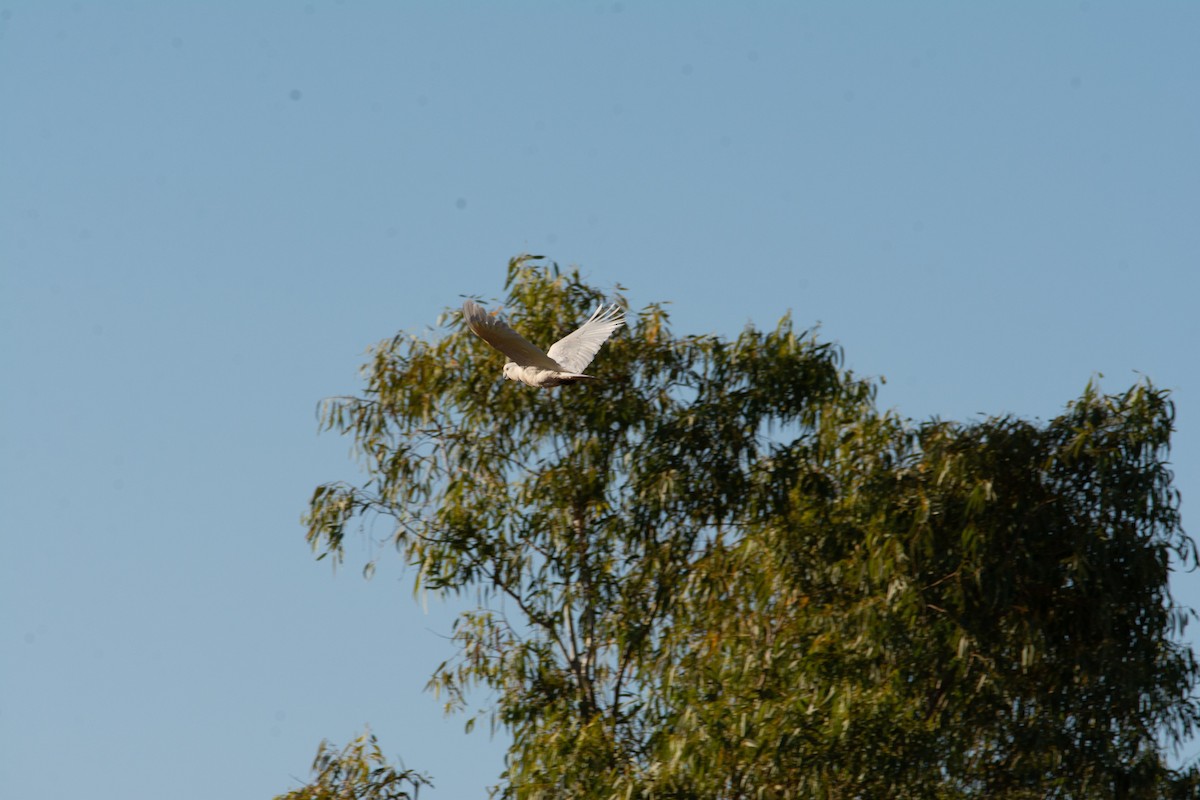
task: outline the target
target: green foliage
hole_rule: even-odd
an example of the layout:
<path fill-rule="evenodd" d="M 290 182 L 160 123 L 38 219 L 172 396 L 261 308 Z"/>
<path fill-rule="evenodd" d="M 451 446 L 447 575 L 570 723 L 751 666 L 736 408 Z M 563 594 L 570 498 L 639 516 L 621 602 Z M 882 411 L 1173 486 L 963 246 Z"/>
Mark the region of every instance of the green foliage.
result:
<path fill-rule="evenodd" d="M 416 800 L 420 787 L 432 785 L 427 777 L 411 770 L 398 771 L 387 763 L 379 747 L 375 736 L 367 731 L 337 753 L 328 741 L 321 742 L 312 766 L 314 780 L 308 785 L 276 797 L 276 800 Z"/>
<path fill-rule="evenodd" d="M 1188 738 L 1200 717 L 1193 693 L 1200 669 L 1191 650 L 1178 642 L 1186 618 L 1166 589 L 1171 559 L 1195 564 L 1165 460 L 1174 414 L 1167 394 L 1146 383 L 1111 397 L 1090 386 L 1061 416 L 1042 425 L 1003 416 L 968 424 L 932 422 L 916 426 L 875 408 L 873 386 L 842 369 L 840 351 L 783 320 L 770 332 L 748 328 L 735 339 L 672 336 L 664 307 L 650 304 L 599 355 L 592 371 L 602 382 L 546 392 L 501 381 L 502 358 L 464 328 L 457 310 L 444 315 L 439 339 L 397 336 L 374 349 L 363 397 L 336 398 L 322 407 L 324 427 L 352 436 L 367 473 L 364 485 L 330 484 L 316 489 L 307 520 L 312 547 L 340 561 L 348 526 L 378 517 L 391 521 L 394 544 L 413 568 L 417 591 L 475 595 L 479 607 L 454 625 L 460 655 L 437 668 L 430 685 L 452 709 L 465 708 L 469 689 L 481 685 L 496 702 L 482 712 L 514 737 L 500 791 L 513 798 L 1155 797 L 1196 791 L 1197 775 L 1168 769 L 1163 748 Z M 521 257 L 510 263 L 505 308 L 515 328 L 542 345 L 557 340 L 603 298 L 574 272 L 544 269 Z"/>

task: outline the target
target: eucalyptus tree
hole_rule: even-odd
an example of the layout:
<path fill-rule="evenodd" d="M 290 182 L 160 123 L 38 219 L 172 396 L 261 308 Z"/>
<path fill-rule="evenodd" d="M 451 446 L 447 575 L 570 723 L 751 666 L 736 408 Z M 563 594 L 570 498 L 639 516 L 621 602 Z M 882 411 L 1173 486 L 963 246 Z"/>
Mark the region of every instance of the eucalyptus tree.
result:
<path fill-rule="evenodd" d="M 327 741 L 322 742 L 312 765 L 313 779 L 309 784 L 279 796 L 276 800 L 417 800 L 421 787 L 432 785 L 428 777 L 411 769 L 398 769 L 390 764 L 381 749 L 375 736 L 368 730 L 338 751 Z"/>
<path fill-rule="evenodd" d="M 1179 637 L 1187 618 L 1167 590 L 1171 564 L 1196 564 L 1166 460 L 1174 414 L 1168 394 L 1145 382 L 1112 397 L 1091 386 L 1058 417 L 1042 424 L 1004 416 L 967 423 L 913 423 L 875 407 L 875 386 L 843 368 L 841 350 L 784 319 L 771 331 L 749 327 L 735 338 L 673 335 L 665 307 L 654 303 L 633 314 L 590 367 L 597 381 L 546 391 L 501 381 L 495 352 L 468 330 L 458 310 L 443 314 L 439 336 L 399 335 L 373 348 L 362 396 L 331 399 L 322 406 L 323 427 L 351 437 L 365 464 L 362 483 L 318 486 L 307 517 L 308 540 L 321 556 L 343 559 L 345 538 L 368 520 L 384 518 L 419 591 L 479 598 L 453 627 L 458 656 L 435 668 L 430 684 L 451 709 L 473 709 L 513 737 L 498 792 L 512 798 L 1150 797 L 1196 791 L 1196 773 L 1168 768 L 1169 750 L 1189 738 L 1198 719 L 1196 658 Z M 555 341 L 606 298 L 578 275 L 521 258 L 510 261 L 504 306 L 515 327 L 533 341 Z M 472 688 L 487 688 L 492 706 L 472 707 Z"/>

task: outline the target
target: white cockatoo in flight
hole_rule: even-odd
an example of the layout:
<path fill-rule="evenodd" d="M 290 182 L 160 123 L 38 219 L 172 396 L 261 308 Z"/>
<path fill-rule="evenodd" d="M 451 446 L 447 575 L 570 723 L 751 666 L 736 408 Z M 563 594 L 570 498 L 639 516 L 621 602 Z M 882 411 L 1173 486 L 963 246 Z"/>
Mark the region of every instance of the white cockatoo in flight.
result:
<path fill-rule="evenodd" d="M 522 382 L 533 387 L 547 388 L 597 378 L 581 373 L 591 362 L 602 345 L 624 322 L 623 311 L 615 304 L 606 308 L 602 304 L 586 323 L 551 346 L 545 354 L 497 317 L 489 314 L 479 305 L 470 299 L 463 304 L 463 316 L 471 330 L 490 345 L 508 357 L 503 369 L 504 378 Z"/>

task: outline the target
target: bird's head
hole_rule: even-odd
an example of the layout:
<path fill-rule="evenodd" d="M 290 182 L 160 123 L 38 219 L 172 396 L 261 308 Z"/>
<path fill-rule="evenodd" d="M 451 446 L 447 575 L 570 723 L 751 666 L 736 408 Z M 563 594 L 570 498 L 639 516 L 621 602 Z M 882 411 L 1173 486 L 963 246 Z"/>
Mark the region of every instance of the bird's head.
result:
<path fill-rule="evenodd" d="M 508 361 L 504 366 L 503 370 L 504 378 L 512 380 L 519 381 L 520 368 L 514 361 Z"/>

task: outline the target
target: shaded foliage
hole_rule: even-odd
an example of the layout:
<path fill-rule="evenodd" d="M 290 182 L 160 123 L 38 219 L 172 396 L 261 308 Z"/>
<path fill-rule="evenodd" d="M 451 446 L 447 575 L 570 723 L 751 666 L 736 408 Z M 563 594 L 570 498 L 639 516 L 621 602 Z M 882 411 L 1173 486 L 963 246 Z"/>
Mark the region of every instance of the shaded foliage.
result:
<path fill-rule="evenodd" d="M 352 437 L 366 467 L 363 485 L 329 484 L 316 489 L 307 520 L 309 541 L 322 555 L 341 560 L 348 528 L 384 517 L 421 590 L 476 594 L 480 606 L 455 623 L 459 657 L 438 667 L 430 684 L 452 709 L 464 708 L 472 686 L 489 688 L 495 704 L 479 711 L 514 737 L 499 789 L 505 797 L 835 798 L 840 797 L 1146 797 L 1195 791 L 1197 774 L 1168 769 L 1163 749 L 1190 736 L 1197 721 L 1195 656 L 1178 638 L 1186 619 L 1167 591 L 1171 558 L 1195 564 L 1165 460 L 1174 419 L 1170 399 L 1147 382 L 1110 397 L 1091 386 L 1058 417 L 1042 424 L 1002 416 L 971 423 L 910 423 L 874 407 L 874 386 L 842 368 L 840 351 L 784 319 L 771 332 L 748 328 L 735 339 L 672 335 L 664 307 L 650 304 L 601 353 L 592 369 L 604 382 L 546 392 L 500 381 L 501 359 L 448 311 L 440 338 L 397 336 L 374 349 L 363 396 L 331 399 L 322 409 L 323 426 Z M 519 258 L 510 263 L 505 308 L 513 325 L 535 343 L 552 343 L 605 298 L 578 277 Z"/>

